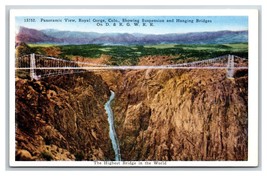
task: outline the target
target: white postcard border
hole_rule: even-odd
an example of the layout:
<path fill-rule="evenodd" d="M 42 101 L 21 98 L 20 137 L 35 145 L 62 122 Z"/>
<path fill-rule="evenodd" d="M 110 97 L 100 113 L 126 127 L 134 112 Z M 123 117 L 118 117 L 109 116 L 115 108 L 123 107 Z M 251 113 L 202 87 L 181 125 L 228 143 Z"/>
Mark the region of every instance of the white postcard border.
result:
<path fill-rule="evenodd" d="M 259 83 L 258 76 L 258 65 L 259 61 L 258 54 L 258 10 L 254 9 L 10 9 L 10 35 L 9 66 L 10 94 L 9 115 L 10 113 L 9 122 L 9 163 L 10 167 L 257 167 L 258 165 L 258 117 L 258 87 Z M 14 68 L 15 62 L 15 16 L 64 16 L 65 13 L 68 16 L 123 16 L 149 16 L 228 16 L 248 16 L 249 22 L 248 34 L 249 44 L 249 66 L 248 109 L 248 161 L 172 161 L 162 162 L 162 164 L 155 164 L 152 160 L 150 165 L 144 161 L 136 161 L 137 164 L 120 162 L 114 161 L 114 163 L 110 163 L 103 161 L 15 161 L 15 83 L 15 72 Z"/>

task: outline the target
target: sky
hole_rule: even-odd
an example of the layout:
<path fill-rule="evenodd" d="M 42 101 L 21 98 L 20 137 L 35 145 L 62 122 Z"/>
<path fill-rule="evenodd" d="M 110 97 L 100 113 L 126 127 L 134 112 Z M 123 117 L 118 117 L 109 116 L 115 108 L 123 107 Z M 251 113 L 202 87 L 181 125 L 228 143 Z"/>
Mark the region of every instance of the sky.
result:
<path fill-rule="evenodd" d="M 20 26 L 41 30 L 44 29 L 53 29 L 67 31 L 97 32 L 100 33 L 133 33 L 156 34 L 177 33 L 200 32 L 209 31 L 232 30 L 230 31 L 248 30 L 248 16 L 29 16 L 31 17 L 24 16 L 16 17 L 16 30 L 18 30 Z"/>

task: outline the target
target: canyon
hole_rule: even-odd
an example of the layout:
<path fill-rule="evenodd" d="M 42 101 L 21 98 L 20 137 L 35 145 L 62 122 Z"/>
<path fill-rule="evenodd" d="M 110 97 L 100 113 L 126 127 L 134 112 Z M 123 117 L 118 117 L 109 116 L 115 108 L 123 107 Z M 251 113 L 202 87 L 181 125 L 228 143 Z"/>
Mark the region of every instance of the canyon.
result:
<path fill-rule="evenodd" d="M 114 124 L 117 135 L 122 161 L 209 161 L 243 161 L 248 159 L 248 70 L 240 70 L 236 71 L 233 79 L 226 78 L 226 70 L 206 70 L 202 69 L 184 70 L 158 70 L 148 69 L 146 70 L 127 70 L 90 72 L 46 78 L 39 81 L 16 77 L 16 160 L 100 160 L 111 161 L 115 159 L 115 155 L 109 135 L 108 115 L 105 110 L 104 106 L 109 100 L 112 90 L 115 94 L 115 98 L 110 103 L 114 116 Z M 143 57 L 141 61 L 149 64 L 150 60 Z"/>

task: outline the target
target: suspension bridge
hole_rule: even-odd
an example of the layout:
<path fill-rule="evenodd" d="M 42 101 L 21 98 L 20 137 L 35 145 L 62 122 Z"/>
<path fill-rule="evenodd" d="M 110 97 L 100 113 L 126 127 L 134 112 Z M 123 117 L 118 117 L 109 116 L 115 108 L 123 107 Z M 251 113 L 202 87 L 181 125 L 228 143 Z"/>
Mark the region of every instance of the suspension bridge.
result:
<path fill-rule="evenodd" d="M 248 60 L 234 55 L 226 55 L 204 60 L 178 64 L 165 65 L 155 66 L 138 66 L 140 65 L 132 66 L 117 66 L 102 64 L 97 64 L 86 62 L 75 61 L 45 56 L 33 53 L 16 58 L 16 63 L 15 70 L 29 70 L 29 72 L 31 79 L 39 80 L 39 79 L 52 76 L 70 74 L 79 73 L 87 71 L 92 71 L 115 70 L 129 70 L 152 69 L 226 69 L 226 78 L 233 78 L 235 70 L 242 69 L 248 69 Z"/>

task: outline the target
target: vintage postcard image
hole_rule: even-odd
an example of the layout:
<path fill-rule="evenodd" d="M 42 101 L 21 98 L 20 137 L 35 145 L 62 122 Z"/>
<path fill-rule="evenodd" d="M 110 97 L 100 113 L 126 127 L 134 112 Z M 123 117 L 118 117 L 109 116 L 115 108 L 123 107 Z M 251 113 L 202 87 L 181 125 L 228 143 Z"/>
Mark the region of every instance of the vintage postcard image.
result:
<path fill-rule="evenodd" d="M 258 115 L 257 108 L 258 37 L 257 10 L 196 10 L 105 9 L 71 10 L 54 9 L 26 10 L 21 9 L 10 11 L 10 158 L 10 166 L 22 166 L 35 167 L 40 166 L 123 167 L 226 166 L 258 166 Z"/>

